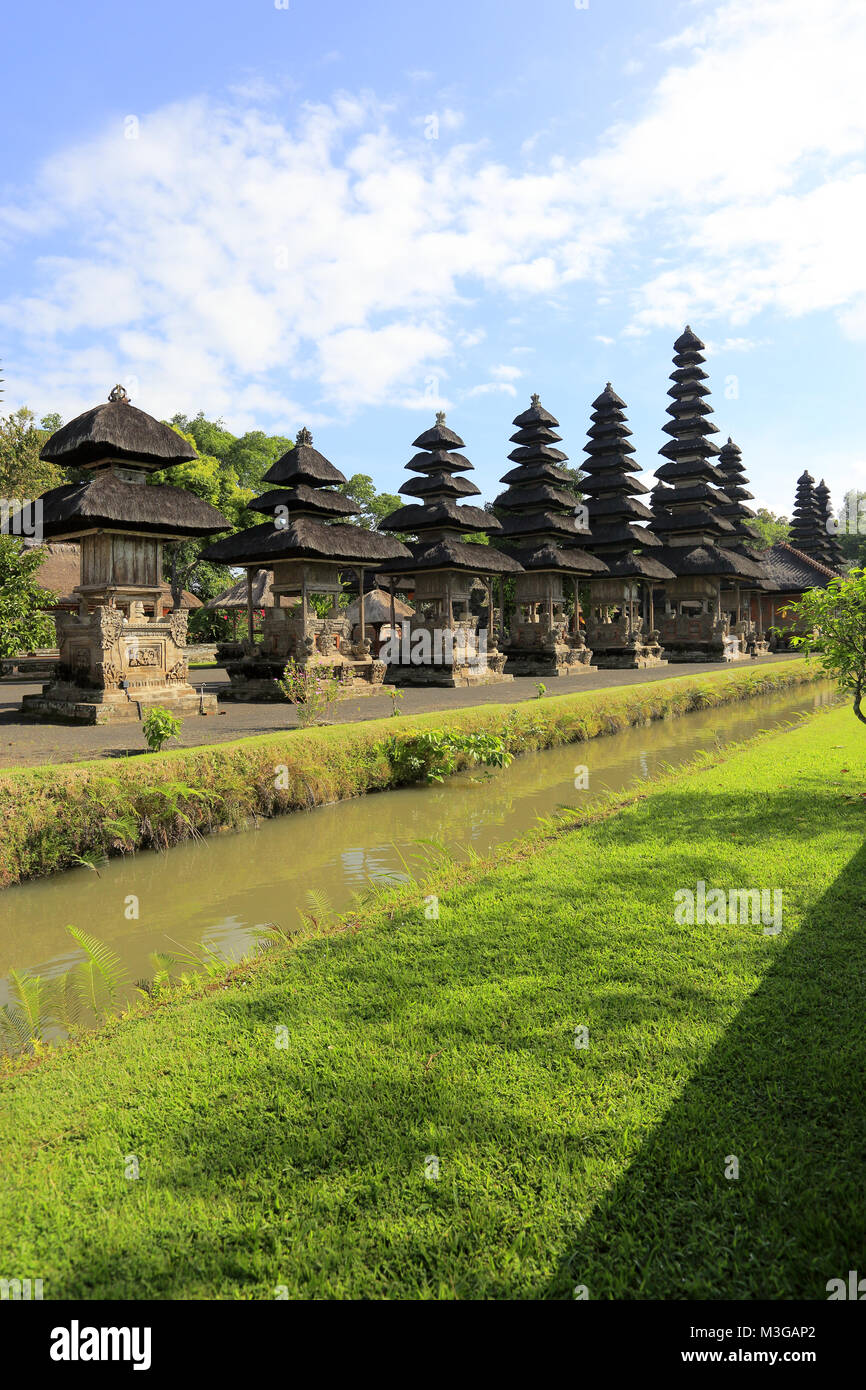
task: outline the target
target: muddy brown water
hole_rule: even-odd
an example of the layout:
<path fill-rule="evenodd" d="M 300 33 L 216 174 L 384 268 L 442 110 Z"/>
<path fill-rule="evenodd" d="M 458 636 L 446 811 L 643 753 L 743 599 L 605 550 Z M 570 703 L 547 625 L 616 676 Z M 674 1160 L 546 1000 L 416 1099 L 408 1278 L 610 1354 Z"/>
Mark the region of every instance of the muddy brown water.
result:
<path fill-rule="evenodd" d="M 354 892 L 378 881 L 425 872 L 418 841 L 435 839 L 459 856 L 469 849 L 486 856 L 564 806 L 581 806 L 694 757 L 698 752 L 782 726 L 839 699 L 834 684 L 823 682 L 713 710 L 700 712 L 549 751 L 517 757 L 508 769 L 460 775 L 443 784 L 389 791 L 259 823 L 257 828 L 181 845 L 164 854 L 149 852 L 110 861 L 97 872 L 84 868 L 0 891 L 0 1004 L 9 1001 L 9 969 L 51 977 L 67 970 L 84 957 L 64 928 L 70 922 L 100 939 L 119 955 L 132 980 L 153 977 L 152 952 L 207 947 L 228 961 L 249 954 L 256 946 L 255 928 L 274 921 L 289 931 L 297 926 L 313 892 L 324 896 L 336 911 L 348 907 Z"/>

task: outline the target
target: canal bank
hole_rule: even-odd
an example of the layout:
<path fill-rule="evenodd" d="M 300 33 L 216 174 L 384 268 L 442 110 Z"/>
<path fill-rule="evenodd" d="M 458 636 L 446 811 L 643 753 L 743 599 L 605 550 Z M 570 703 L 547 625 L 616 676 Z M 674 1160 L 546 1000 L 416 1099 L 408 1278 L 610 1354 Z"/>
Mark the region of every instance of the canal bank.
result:
<path fill-rule="evenodd" d="M 153 952 L 235 961 L 257 949 L 263 924 L 275 923 L 285 933 L 298 932 L 314 917 L 344 912 L 369 888 L 428 872 L 430 858 L 443 851 L 461 862 L 501 854 L 503 847 L 564 808 L 579 810 L 636 786 L 647 787 L 665 771 L 754 736 L 760 730 L 784 727 L 839 698 L 829 680 L 629 728 L 577 748 L 570 744 L 522 755 L 505 768 L 470 768 L 439 783 L 400 787 L 370 799 L 360 797 L 258 822 L 254 834 L 243 831 L 183 842 L 165 853 L 148 851 L 102 863 L 97 871 L 83 867 L 6 889 L 0 896 L 0 1007 L 14 998 L 10 971 L 24 971 L 52 983 L 84 958 L 66 925 L 90 931 L 118 957 L 127 983 L 117 1002 L 136 996 L 131 982 L 154 976 Z"/>
<path fill-rule="evenodd" d="M 55 872 L 86 860 L 95 866 L 104 858 L 145 848 L 162 848 L 248 822 L 405 784 L 413 779 L 406 754 L 428 734 L 446 733 L 457 741 L 481 734 L 500 740 L 511 755 L 582 741 L 633 726 L 772 693 L 826 678 L 819 665 L 799 659 L 756 668 L 734 669 L 599 692 L 543 698 L 511 705 L 499 704 L 259 736 L 223 745 L 94 762 L 10 771 L 0 774 L 0 887 Z M 457 753 L 456 769 L 470 765 L 470 754 Z"/>

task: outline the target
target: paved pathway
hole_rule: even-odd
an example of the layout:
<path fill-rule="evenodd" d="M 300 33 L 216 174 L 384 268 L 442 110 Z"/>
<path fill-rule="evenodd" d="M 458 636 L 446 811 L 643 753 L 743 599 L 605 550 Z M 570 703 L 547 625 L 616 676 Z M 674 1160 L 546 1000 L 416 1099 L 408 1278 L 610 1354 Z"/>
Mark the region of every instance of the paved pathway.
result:
<path fill-rule="evenodd" d="M 24 693 L 39 693 L 42 684 L 0 681 L 0 768 L 65 762 L 100 757 L 116 757 L 145 748 L 140 725 L 78 726 L 43 723 L 21 718 L 20 703 Z M 177 743 L 186 747 L 223 742 L 250 735 L 276 732 L 297 725 L 295 709 L 283 704 L 225 703 L 216 716 L 186 718 Z M 674 678 L 790 660 L 792 654 L 778 654 L 730 666 L 725 663 L 688 664 L 638 670 L 613 671 L 593 670 L 572 678 L 547 678 L 547 694 L 556 695 L 598 690 Z M 515 703 L 537 697 L 537 678 L 524 677 L 499 685 L 469 689 L 406 688 L 400 707 L 401 714 L 472 707 L 492 703 Z M 329 719 L 335 723 L 374 719 L 390 715 L 393 703 L 387 694 L 346 700 L 333 707 Z M 193 683 L 217 690 L 228 682 L 224 670 L 192 671 Z"/>

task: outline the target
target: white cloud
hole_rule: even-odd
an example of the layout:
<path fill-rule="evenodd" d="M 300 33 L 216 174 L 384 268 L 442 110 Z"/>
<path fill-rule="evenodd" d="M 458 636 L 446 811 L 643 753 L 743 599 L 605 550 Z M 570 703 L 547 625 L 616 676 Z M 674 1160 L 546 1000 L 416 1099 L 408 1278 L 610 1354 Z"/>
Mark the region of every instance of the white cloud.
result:
<path fill-rule="evenodd" d="M 513 298 L 519 311 L 505 322 L 519 325 L 525 302 L 558 294 L 575 281 L 595 282 L 609 314 L 624 290 L 634 308 L 621 336 L 635 339 L 655 327 L 720 323 L 718 352 L 748 351 L 745 325 L 766 309 L 790 317 L 831 309 L 851 336 L 866 337 L 866 263 L 861 246 L 866 197 L 866 108 L 862 95 L 866 5 L 850 0 L 725 0 L 707 9 L 667 45 L 670 64 L 636 117 L 611 129 L 588 159 L 552 158 L 543 169 L 515 171 L 492 158 L 486 146 L 398 135 L 394 111 L 366 92 L 306 106 L 290 121 L 257 108 L 269 93 L 254 77 L 237 85 L 233 105 L 194 99 L 142 114 L 138 140 L 126 140 L 119 121 L 97 139 L 57 152 L 26 191 L 0 211 L 0 238 L 33 244 L 33 281 L 0 304 L 0 322 L 19 335 L 22 380 L 42 383 L 33 400 L 97 399 L 124 371 L 139 376 L 144 406 L 163 414 L 195 402 L 235 420 L 240 401 L 270 401 L 274 411 L 343 411 L 391 400 L 429 403 L 428 377 L 442 375 L 452 355 L 478 344 L 485 292 Z M 438 114 L 444 130 L 458 130 L 463 114 L 448 104 Z M 476 394 L 508 387 L 503 376 L 470 389 Z"/>
<path fill-rule="evenodd" d="M 470 398 L 499 393 L 515 397 L 517 393 L 515 387 L 508 382 L 494 381 L 476 385 L 461 392 L 461 397 Z"/>
<path fill-rule="evenodd" d="M 524 375 L 523 369 L 510 364 L 502 364 L 490 367 L 490 376 L 496 380 L 505 381 L 512 381 L 517 379 Z"/>

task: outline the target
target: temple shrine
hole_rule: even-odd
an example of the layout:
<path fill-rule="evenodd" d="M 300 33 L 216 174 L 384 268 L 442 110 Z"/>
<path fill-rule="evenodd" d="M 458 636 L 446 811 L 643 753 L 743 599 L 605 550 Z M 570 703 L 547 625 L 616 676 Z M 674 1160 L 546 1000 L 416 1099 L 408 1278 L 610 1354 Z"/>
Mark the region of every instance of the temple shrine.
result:
<path fill-rule="evenodd" d="M 586 637 L 601 668 L 643 668 L 667 663 L 655 624 L 654 585 L 674 583 L 676 575 L 652 554 L 663 544 L 654 533 L 639 523 L 652 521 L 653 512 L 637 498 L 650 490 L 633 476 L 640 468 L 631 456 L 635 453 L 625 413 L 625 403 L 609 383 L 593 403 L 584 471 L 581 488 L 587 499 L 591 533 L 586 546 L 607 565 L 607 578 L 592 578 Z"/>
<path fill-rule="evenodd" d="M 413 536 L 406 559 L 393 560 L 379 566 L 380 572 L 389 576 L 392 595 L 398 578 L 414 574 L 414 615 L 403 623 L 399 641 L 390 644 L 388 678 L 398 684 L 430 684 L 459 687 L 493 683 L 513 679 L 504 670 L 507 655 L 497 647 L 493 582 L 500 579 L 500 615 L 502 611 L 501 579 L 505 575 L 522 573 L 520 562 L 490 545 L 463 540 L 466 535 L 500 534 L 503 528 L 494 515 L 480 508 L 458 504 L 456 499 L 479 494 L 477 486 L 462 475 L 473 468 L 463 453 L 464 441 L 446 425 L 444 412 L 439 411 L 434 425 L 413 442 L 418 452 L 405 466 L 412 476 L 398 490 L 421 500 L 394 510 L 381 522 L 383 529 Z M 479 580 L 486 598 L 486 623 L 472 607 Z"/>
<path fill-rule="evenodd" d="M 754 587 L 761 581 L 761 567 L 736 549 L 738 528 L 719 511 L 732 502 L 724 491 L 725 475 L 712 461 L 721 451 L 708 436 L 719 431 L 711 420 L 703 353 L 705 345 L 688 327 L 676 341 L 668 414 L 673 418 L 662 428 L 672 437 L 659 451 L 667 461 L 655 471 L 658 484 L 652 495 L 650 528 L 664 544 L 656 557 L 677 576 L 663 586 L 661 614 L 656 605 L 656 622 L 669 662 L 727 661 L 748 655 L 747 626 L 742 617 L 740 590 L 744 583 Z M 722 605 L 722 585 L 734 594 L 737 604 L 733 621 Z"/>
<path fill-rule="evenodd" d="M 372 654 L 372 636 L 366 632 L 364 605 L 364 572 L 371 566 L 379 570 L 383 562 L 411 557 L 406 547 L 396 539 L 344 522 L 359 509 L 334 488 L 347 481 L 343 474 L 313 446 L 311 431 L 302 427 L 293 446 L 264 475 L 263 481 L 275 485 L 249 506 L 269 518 L 265 522 L 218 541 L 203 552 L 205 560 L 245 568 L 249 587 L 261 566 L 273 571 L 272 604 L 266 611 L 259 644 L 254 639 L 251 601 L 249 632 L 240 657 L 225 661 L 231 688 L 222 695 L 223 699 L 264 700 L 284 698 L 278 683 L 290 659 L 307 672 L 338 677 L 346 694 L 366 694 L 382 688 L 386 665 Z M 353 638 L 353 623 L 346 610 L 341 570 L 350 567 L 360 576 L 358 639 Z"/>
<path fill-rule="evenodd" d="M 197 457 L 194 449 L 175 431 L 132 405 L 123 386 L 114 386 L 107 403 L 94 407 L 58 429 L 43 446 L 40 457 L 61 467 L 77 470 L 81 478 L 42 494 L 42 531 L 45 538 L 78 542 L 81 578 L 72 593 L 78 598 L 78 611 L 58 613 L 55 619 L 59 652 L 53 680 L 37 695 L 23 697 L 23 712 L 50 719 L 102 724 L 140 719 L 149 706 L 157 705 L 178 714 L 216 713 L 216 696 L 194 690 L 187 677 L 187 610 L 174 610 L 163 617 L 162 549 L 165 542 L 204 536 L 231 525 L 217 509 L 184 488 L 148 483 L 148 475 Z"/>
<path fill-rule="evenodd" d="M 507 457 L 516 465 L 500 479 L 508 488 L 494 500 L 493 509 L 501 515 L 503 536 L 500 544 L 518 559 L 524 570 L 515 577 L 514 611 L 503 647 L 514 675 L 562 677 L 590 668 L 592 654 L 581 627 L 580 581 L 606 573 L 606 565 L 579 546 L 590 534 L 576 514 L 583 511 L 567 471 L 562 466 L 568 456 L 554 446 L 560 442 L 557 419 L 541 405 L 539 394 L 533 394 L 529 408 L 513 419 L 518 431 L 509 440 L 516 446 Z"/>

